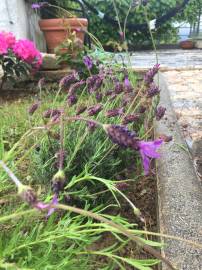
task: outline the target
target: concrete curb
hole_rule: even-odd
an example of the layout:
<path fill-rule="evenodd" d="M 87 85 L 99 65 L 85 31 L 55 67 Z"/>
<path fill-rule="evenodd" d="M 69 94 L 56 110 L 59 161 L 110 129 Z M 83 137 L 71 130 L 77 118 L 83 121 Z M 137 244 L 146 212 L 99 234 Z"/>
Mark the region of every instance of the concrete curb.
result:
<path fill-rule="evenodd" d="M 161 149 L 161 158 L 157 162 L 158 180 L 157 178 L 159 213 L 159 225 L 161 233 L 176 236 L 202 244 L 202 187 L 197 177 L 188 151 L 186 152 L 187 147 L 180 133 L 176 117 L 171 104 L 168 87 L 162 74 L 160 72 L 159 77 L 159 82 L 161 90 L 161 99 L 159 104 L 167 108 L 166 115 L 163 120 L 155 123 L 155 132 L 157 137 L 162 134 L 170 135 L 173 136 L 173 141 L 164 144 L 164 145 Z M 180 241 L 164 239 L 166 246 L 162 251 L 163 255 L 164 255 L 173 262 L 177 269 L 184 270 L 202 270 L 202 250 L 198 249 Z M 162 269 L 165 270 L 169 269 L 163 264 Z"/>

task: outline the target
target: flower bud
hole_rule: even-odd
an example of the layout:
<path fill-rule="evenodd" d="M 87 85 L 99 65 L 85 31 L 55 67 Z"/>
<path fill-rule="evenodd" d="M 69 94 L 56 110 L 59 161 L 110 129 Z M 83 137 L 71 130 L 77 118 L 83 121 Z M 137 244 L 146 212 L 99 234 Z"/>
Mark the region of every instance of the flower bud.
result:
<path fill-rule="evenodd" d="M 55 115 L 60 116 L 61 114 L 61 110 L 57 109 L 50 109 L 46 110 L 43 114 L 43 117 L 46 118 L 51 118 L 57 116 Z"/>
<path fill-rule="evenodd" d="M 116 108 L 118 109 L 114 109 L 108 110 L 105 114 L 107 118 L 108 116 L 108 118 L 122 115 L 124 113 L 124 109 L 122 108 Z"/>
<path fill-rule="evenodd" d="M 101 111 L 103 107 L 101 104 L 97 104 L 88 108 L 88 115 L 91 116 L 95 115 Z"/>
<path fill-rule="evenodd" d="M 58 193 L 64 189 L 65 179 L 65 174 L 63 170 L 59 169 L 57 173 L 53 176 L 51 184 L 51 187 L 54 194 L 60 194 Z"/>
<path fill-rule="evenodd" d="M 94 132 L 97 126 L 96 123 L 93 122 L 89 120 L 87 123 L 87 126 L 90 132 Z"/>
<path fill-rule="evenodd" d="M 78 79 L 78 73 L 74 72 L 73 73 L 62 78 L 59 83 L 59 87 L 62 88 L 68 87 L 70 84 L 75 83 Z"/>
<path fill-rule="evenodd" d="M 77 89 L 79 89 L 83 84 L 84 86 L 85 82 L 86 81 L 82 80 L 78 82 L 73 84 L 72 86 L 71 84 L 71 86 L 68 93 L 70 94 L 68 95 L 74 95 Z"/>
<path fill-rule="evenodd" d="M 132 114 L 125 116 L 123 119 L 122 124 L 125 125 L 126 125 L 133 122 L 137 121 L 140 117 L 140 115 L 138 114 Z"/>
<path fill-rule="evenodd" d="M 34 113 L 38 108 L 40 104 L 41 103 L 37 102 L 33 104 L 32 104 L 28 110 L 29 115 L 33 115 Z"/>
<path fill-rule="evenodd" d="M 87 108 L 87 106 L 82 105 L 78 107 L 76 113 L 76 115 L 79 115 L 83 113 L 83 111 L 84 113 Z"/>
<path fill-rule="evenodd" d="M 102 101 L 102 97 L 103 97 L 102 93 L 99 92 L 95 94 L 97 95 L 95 96 L 97 101 L 99 102 Z"/>
<path fill-rule="evenodd" d="M 31 205 L 33 205 L 37 203 L 37 197 L 33 189 L 31 187 L 21 184 L 18 188 L 18 193 L 21 198 L 27 203 Z"/>
<path fill-rule="evenodd" d="M 123 92 L 124 88 L 122 83 L 118 82 L 115 84 L 115 89 L 114 90 L 116 94 L 121 94 L 119 93 Z"/>
<path fill-rule="evenodd" d="M 162 106 L 159 106 L 156 110 L 155 114 L 156 118 L 157 121 L 162 120 L 160 119 L 164 116 L 166 109 L 166 108 Z"/>
<path fill-rule="evenodd" d="M 69 95 L 67 98 L 68 105 L 71 106 L 77 103 L 77 99 L 76 95 L 72 94 L 73 95 Z"/>

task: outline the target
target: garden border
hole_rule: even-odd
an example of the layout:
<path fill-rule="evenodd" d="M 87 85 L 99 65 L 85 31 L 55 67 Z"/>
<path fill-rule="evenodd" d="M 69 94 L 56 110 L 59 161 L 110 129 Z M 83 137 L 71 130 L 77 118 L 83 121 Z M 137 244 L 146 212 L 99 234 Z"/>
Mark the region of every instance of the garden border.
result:
<path fill-rule="evenodd" d="M 160 71 L 158 79 L 161 91 L 160 100 L 160 105 L 167 108 L 165 116 L 163 120 L 154 123 L 156 137 L 165 134 L 173 137 L 173 139 L 170 143 L 165 143 L 161 150 L 161 157 L 157 162 L 157 176 L 158 204 L 158 215 L 160 233 L 172 235 L 196 242 L 202 242 L 202 228 L 201 224 L 202 218 L 202 186 L 197 177 L 194 168 L 187 146 L 180 132 L 176 116 L 172 107 L 167 84 L 161 72 Z M 179 270 L 198 270 L 202 269 L 202 262 L 200 259 L 202 256 L 202 250 L 189 246 L 185 242 L 167 239 L 163 241 L 166 245 L 162 250 L 163 255 L 172 261 Z M 162 264 L 162 270 L 167 270 L 166 266 Z"/>

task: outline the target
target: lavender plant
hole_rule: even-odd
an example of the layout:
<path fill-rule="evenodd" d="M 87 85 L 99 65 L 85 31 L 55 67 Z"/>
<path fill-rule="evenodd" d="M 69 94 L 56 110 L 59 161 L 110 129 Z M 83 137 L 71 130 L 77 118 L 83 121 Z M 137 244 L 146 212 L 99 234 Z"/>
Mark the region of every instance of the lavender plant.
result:
<path fill-rule="evenodd" d="M 0 201 L 5 206 L 1 209 L 0 226 L 7 233 L 0 234 L 0 267 L 7 267 L 39 269 L 53 268 L 64 269 L 125 269 L 129 266 L 138 269 L 149 269 L 163 260 L 171 270 L 175 268 L 153 248 L 162 245 L 145 238 L 133 222 L 141 224 L 147 223 L 143 212 L 136 205 L 136 201 L 131 200 L 126 191 L 134 181 L 140 181 L 144 177 L 152 177 L 151 160 L 159 157 L 158 149 L 162 143 L 162 139 L 152 140 L 152 121 L 155 115 L 158 121 L 166 111 L 162 107 L 156 108 L 158 100 L 159 89 L 154 85 L 153 78 L 158 71 L 159 65 L 155 67 L 147 73 L 140 85 L 135 74 L 131 71 L 116 65 L 97 63 L 97 73 L 92 73 L 92 66 L 95 62 L 89 56 L 83 59 L 87 70 L 88 78 L 74 72 L 59 81 L 57 94 L 48 96 L 40 90 L 40 98 L 24 110 L 24 119 L 22 131 L 19 137 L 5 149 L 5 138 L 9 135 L 9 130 L 5 128 L 0 135 L 0 188 L 0 194 L 4 194 Z M 142 260 L 124 256 L 124 250 L 133 247 L 134 242 L 150 254 L 149 259 Z M 132 211 L 132 223 L 121 215 L 121 211 L 116 212 L 126 203 Z M 111 232 L 113 236 L 104 241 L 104 237 L 108 236 Z M 16 197 L 16 187 L 20 196 Z M 102 241 L 103 247 L 99 245 Z"/>

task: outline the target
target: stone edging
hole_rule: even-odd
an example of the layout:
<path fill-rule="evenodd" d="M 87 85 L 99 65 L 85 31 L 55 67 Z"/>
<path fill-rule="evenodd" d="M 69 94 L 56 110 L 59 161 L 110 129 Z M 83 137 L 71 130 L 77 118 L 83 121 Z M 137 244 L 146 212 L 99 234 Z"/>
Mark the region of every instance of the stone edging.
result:
<path fill-rule="evenodd" d="M 166 82 L 160 72 L 159 77 L 159 83 L 161 90 L 161 99 L 159 104 L 167 108 L 166 114 L 163 120 L 155 123 L 155 132 L 157 137 L 160 135 L 165 134 L 173 136 L 173 141 L 164 144 L 164 145 L 161 149 L 161 158 L 157 162 L 158 179 L 157 180 L 158 194 L 159 224 L 160 232 L 166 234 L 172 235 L 191 240 L 195 242 L 202 243 L 202 187 L 197 177 L 188 151 L 186 151 L 187 147 L 180 133 L 180 131 L 175 114 L 173 110 Z M 202 251 L 179 241 L 164 239 L 166 245 L 162 252 L 168 259 L 170 259 L 179 270 L 198 270 L 202 269 Z M 163 264 L 162 269 L 165 270 L 169 269 Z"/>

